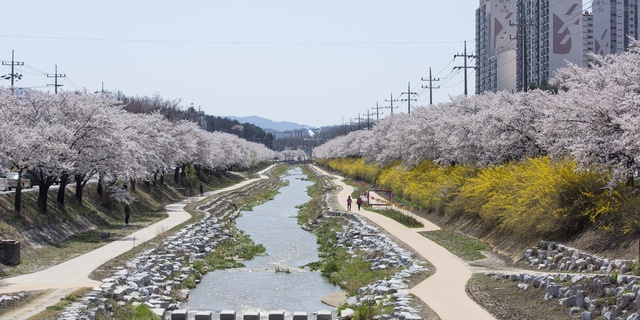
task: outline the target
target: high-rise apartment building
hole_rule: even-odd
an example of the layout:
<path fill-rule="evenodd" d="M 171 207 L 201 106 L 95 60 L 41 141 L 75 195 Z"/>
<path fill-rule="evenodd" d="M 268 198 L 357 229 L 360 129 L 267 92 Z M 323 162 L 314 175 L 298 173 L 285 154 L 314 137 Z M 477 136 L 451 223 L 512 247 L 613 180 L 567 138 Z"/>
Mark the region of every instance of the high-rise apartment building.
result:
<path fill-rule="evenodd" d="M 620 53 L 627 49 L 630 44 L 629 37 L 637 39 L 640 35 L 639 14 L 640 0 L 593 0 L 590 7 L 583 8 L 583 0 L 480 0 L 476 15 L 476 93 L 505 90 L 525 90 L 532 87 L 539 87 L 551 78 L 556 70 L 566 66 L 568 62 L 587 67 L 591 63 L 590 53 L 605 54 Z"/>
<path fill-rule="evenodd" d="M 629 44 L 629 37 L 637 39 L 639 30 L 638 21 L 638 12 L 640 0 L 593 0 L 592 4 L 594 43 L 594 52 L 602 55 L 622 52 L 628 48 Z"/>
<path fill-rule="evenodd" d="M 549 80 L 555 70 L 566 66 L 568 61 L 581 66 L 583 62 L 583 25 L 582 0 L 519 0 L 518 5 L 518 53 L 517 76 L 517 88 L 525 90 L 530 87 L 536 87 L 542 85 Z"/>
<path fill-rule="evenodd" d="M 476 93 L 488 91 L 496 92 L 504 90 L 515 91 L 516 87 L 516 24 L 516 0 L 480 0 L 480 4 L 476 12 Z"/>
<path fill-rule="evenodd" d="M 590 53 L 595 52 L 595 45 L 593 29 L 593 15 L 588 12 L 583 12 L 583 31 L 582 35 L 583 41 L 583 61 L 582 66 L 587 67 L 589 66 L 593 59 L 591 57 Z"/>

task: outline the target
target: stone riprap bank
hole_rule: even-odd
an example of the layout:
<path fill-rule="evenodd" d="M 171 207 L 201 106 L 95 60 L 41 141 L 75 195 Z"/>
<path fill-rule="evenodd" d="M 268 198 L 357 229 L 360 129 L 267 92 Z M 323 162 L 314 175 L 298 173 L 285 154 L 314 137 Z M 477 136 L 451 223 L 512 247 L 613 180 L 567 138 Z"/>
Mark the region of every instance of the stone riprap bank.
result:
<path fill-rule="evenodd" d="M 215 249 L 219 243 L 229 238 L 231 233 L 229 225 L 239 212 L 233 201 L 234 196 L 256 186 L 255 184 L 242 191 L 228 193 L 217 197 L 196 209 L 205 212 L 205 217 L 199 222 L 185 227 L 172 236 L 168 237 L 157 247 L 146 251 L 129 261 L 125 267 L 118 268 L 111 277 L 103 280 L 103 285 L 94 289 L 82 299 L 66 308 L 62 319 L 93 319 L 98 311 L 108 311 L 111 307 L 107 300 L 113 299 L 119 307 L 129 303 L 135 305 L 145 304 L 158 315 L 164 318 L 180 317 L 190 315 L 196 316 L 200 319 L 207 319 L 208 310 L 192 311 L 180 310 L 180 303 L 174 298 L 177 294 L 183 301 L 188 299 L 190 291 L 181 285 L 186 279 L 199 273 L 192 265 L 197 262 L 202 262 L 205 255 Z M 408 279 L 418 273 L 427 271 L 423 263 L 413 259 L 412 254 L 392 241 L 358 216 L 335 210 L 328 213 L 335 218 L 349 218 L 349 224 L 336 234 L 338 245 L 353 253 L 357 250 L 369 252 L 369 259 L 374 269 L 384 269 L 390 267 L 400 266 L 404 269 L 389 279 L 383 280 L 359 289 L 358 294 L 347 299 L 348 304 L 356 306 L 366 303 L 378 303 L 391 307 L 392 313 L 382 316 L 386 318 L 415 320 L 421 319 L 419 311 L 410 307 L 412 299 L 408 292 Z M 323 315 L 323 311 L 308 313 L 309 320 Z M 213 207 L 216 212 L 223 212 L 223 215 L 213 216 L 208 213 Z M 242 316 L 255 317 L 255 313 L 249 313 Z M 353 312 L 349 309 L 344 311 L 343 316 Z M 288 312 L 287 317 L 296 315 Z M 301 320 L 303 312 L 298 312 Z M 221 315 L 211 314 L 214 318 Z"/>
<path fill-rule="evenodd" d="M 112 276 L 103 280 L 103 284 L 99 287 L 95 288 L 78 302 L 72 304 L 64 310 L 63 319 L 93 319 L 98 311 L 110 311 L 109 299 L 115 300 L 118 306 L 123 306 L 128 303 L 135 305 L 145 304 L 155 313 L 163 318 L 168 310 L 177 310 L 180 306 L 180 302 L 176 301 L 176 295 L 183 300 L 188 299 L 190 290 L 182 288 L 182 284 L 188 277 L 199 278 L 202 274 L 192 266 L 197 262 L 204 264 L 204 256 L 215 249 L 221 242 L 229 238 L 231 234 L 230 224 L 239 212 L 234 203 L 234 197 L 256 187 L 260 183 L 249 186 L 242 191 L 228 193 L 211 199 L 208 203 L 196 208 L 206 214 L 200 222 L 188 225 L 179 231 L 163 240 L 161 244 L 154 248 L 146 251 L 127 262 L 125 267 L 117 268 Z M 213 208 L 222 214 L 214 216 L 207 212 Z M 209 271 L 205 265 L 203 272 Z"/>
<path fill-rule="evenodd" d="M 371 225 L 358 216 L 342 212 L 333 212 L 334 217 L 340 216 L 349 219 L 349 223 L 343 227 L 342 231 L 336 234 L 337 245 L 354 255 L 356 251 L 368 253 L 368 260 L 371 264 L 373 269 L 385 269 L 399 266 L 403 270 L 388 279 L 379 281 L 359 289 L 358 294 L 347 299 L 347 305 L 357 307 L 363 304 L 372 304 L 390 306 L 390 314 L 380 315 L 382 319 L 394 319 L 421 320 L 420 311 L 411 307 L 413 297 L 408 293 L 408 282 L 410 278 L 419 273 L 428 271 L 421 262 L 414 259 L 411 253 L 395 243 L 387 236 L 380 233 L 379 229 Z M 298 317 L 295 313 L 285 313 L 286 319 L 331 319 L 331 313 L 326 311 L 315 313 L 298 312 Z M 171 312 L 171 320 L 186 319 L 187 310 L 176 310 Z M 225 319 L 259 319 L 256 311 L 239 317 L 229 316 Z M 206 311 L 189 311 L 187 314 L 195 316 L 198 312 L 202 312 L 202 319 L 208 319 L 210 313 Z M 340 317 L 347 317 L 353 314 L 354 310 L 347 308 L 341 312 Z M 273 315 L 269 312 L 268 319 L 279 319 L 280 315 Z M 223 319 L 222 312 L 219 318 Z M 217 319 L 215 313 L 213 317 Z"/>
<path fill-rule="evenodd" d="M 629 267 L 633 261 L 603 258 L 596 255 L 589 254 L 559 243 L 550 241 L 540 241 L 538 246 L 527 250 L 525 254 L 524 261 L 531 267 L 539 269 L 545 269 L 551 271 L 555 270 L 572 272 L 605 273 L 611 273 L 615 271 L 622 273 L 629 273 Z"/>

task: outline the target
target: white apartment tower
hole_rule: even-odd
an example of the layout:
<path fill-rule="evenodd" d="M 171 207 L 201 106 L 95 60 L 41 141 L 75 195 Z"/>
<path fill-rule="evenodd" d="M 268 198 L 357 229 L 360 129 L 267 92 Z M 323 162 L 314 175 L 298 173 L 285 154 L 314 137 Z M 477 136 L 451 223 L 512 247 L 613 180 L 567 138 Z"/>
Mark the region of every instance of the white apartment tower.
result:
<path fill-rule="evenodd" d="M 629 36 L 637 40 L 639 31 L 638 20 L 638 9 L 640 0 L 594 0 L 592 4 L 593 18 L 594 47 L 594 52 L 602 55 L 620 53 L 626 50 L 629 45 Z"/>
<path fill-rule="evenodd" d="M 476 11 L 476 94 L 489 91 L 494 92 L 506 90 L 511 91 L 516 91 L 516 51 L 517 39 L 516 35 L 517 27 L 516 0 L 480 0 L 478 9 Z"/>
<path fill-rule="evenodd" d="M 583 40 L 583 60 L 582 67 L 588 67 L 592 63 L 592 59 L 590 53 L 595 52 L 595 45 L 593 29 L 593 15 L 588 12 L 583 12 L 583 35 L 582 33 Z"/>
<path fill-rule="evenodd" d="M 583 23 L 582 0 L 518 0 L 518 24 L 517 87 L 524 90 L 542 85 L 551 78 L 555 70 L 566 66 L 568 61 L 582 67 L 584 54 L 583 48 Z"/>

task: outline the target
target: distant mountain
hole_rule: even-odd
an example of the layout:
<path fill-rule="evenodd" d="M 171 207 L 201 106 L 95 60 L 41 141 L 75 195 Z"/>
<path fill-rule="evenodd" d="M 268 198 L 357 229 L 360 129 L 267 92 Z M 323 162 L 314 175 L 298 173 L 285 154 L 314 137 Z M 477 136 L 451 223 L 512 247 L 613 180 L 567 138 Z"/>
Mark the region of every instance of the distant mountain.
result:
<path fill-rule="evenodd" d="M 305 129 L 311 126 L 296 123 L 283 121 L 277 122 L 264 118 L 257 116 L 247 116 L 243 117 L 229 116 L 225 116 L 226 118 L 239 121 L 241 123 L 249 123 L 257 126 L 263 129 L 268 130 L 268 129 L 276 131 L 285 131 L 299 129 Z"/>

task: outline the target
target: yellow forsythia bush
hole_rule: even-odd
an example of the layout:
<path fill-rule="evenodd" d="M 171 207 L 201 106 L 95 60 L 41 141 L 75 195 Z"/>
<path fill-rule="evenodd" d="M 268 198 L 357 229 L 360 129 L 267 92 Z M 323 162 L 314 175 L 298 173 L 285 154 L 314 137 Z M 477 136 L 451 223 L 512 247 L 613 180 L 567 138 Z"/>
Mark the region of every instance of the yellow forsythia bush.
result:
<path fill-rule="evenodd" d="M 340 159 L 318 160 L 320 164 L 327 166 L 331 169 L 342 173 L 355 180 L 363 180 L 371 182 L 375 180 L 378 174 L 378 167 L 374 164 L 366 164 L 364 158 L 338 158 Z"/>
<path fill-rule="evenodd" d="M 445 205 L 458 194 L 460 188 L 468 177 L 473 174 L 473 170 L 466 166 L 441 166 L 436 164 L 431 161 L 423 161 L 417 166 L 409 169 L 398 161 L 382 169 L 378 181 L 378 185 L 384 188 L 390 188 L 398 195 L 422 206 L 428 211 L 442 213 Z"/>
<path fill-rule="evenodd" d="M 578 171 L 576 163 L 567 159 L 552 161 L 548 156 L 518 162 L 513 162 L 480 170 L 477 176 L 468 180 L 460 190 L 458 203 L 466 205 L 466 212 L 475 212 L 486 222 L 509 230 L 542 236 L 560 232 L 564 236 L 585 228 L 602 214 L 611 212 L 611 196 L 606 187 L 609 177 L 605 174 L 586 171 Z"/>
<path fill-rule="evenodd" d="M 545 237 L 556 238 L 571 235 L 590 226 L 605 227 L 620 219 L 620 191 L 607 188 L 610 175 L 601 171 L 578 170 L 576 163 L 569 159 L 552 160 L 548 156 L 516 162 L 510 162 L 503 165 L 481 168 L 459 165 L 442 166 L 427 160 L 414 167 L 408 167 L 397 161 L 379 169 L 373 164 L 367 164 L 360 158 L 321 160 L 323 164 L 352 178 L 375 183 L 377 188 L 392 189 L 395 194 L 422 206 L 426 211 L 450 215 L 465 215 L 470 218 L 481 218 L 483 224 L 530 237 Z"/>

